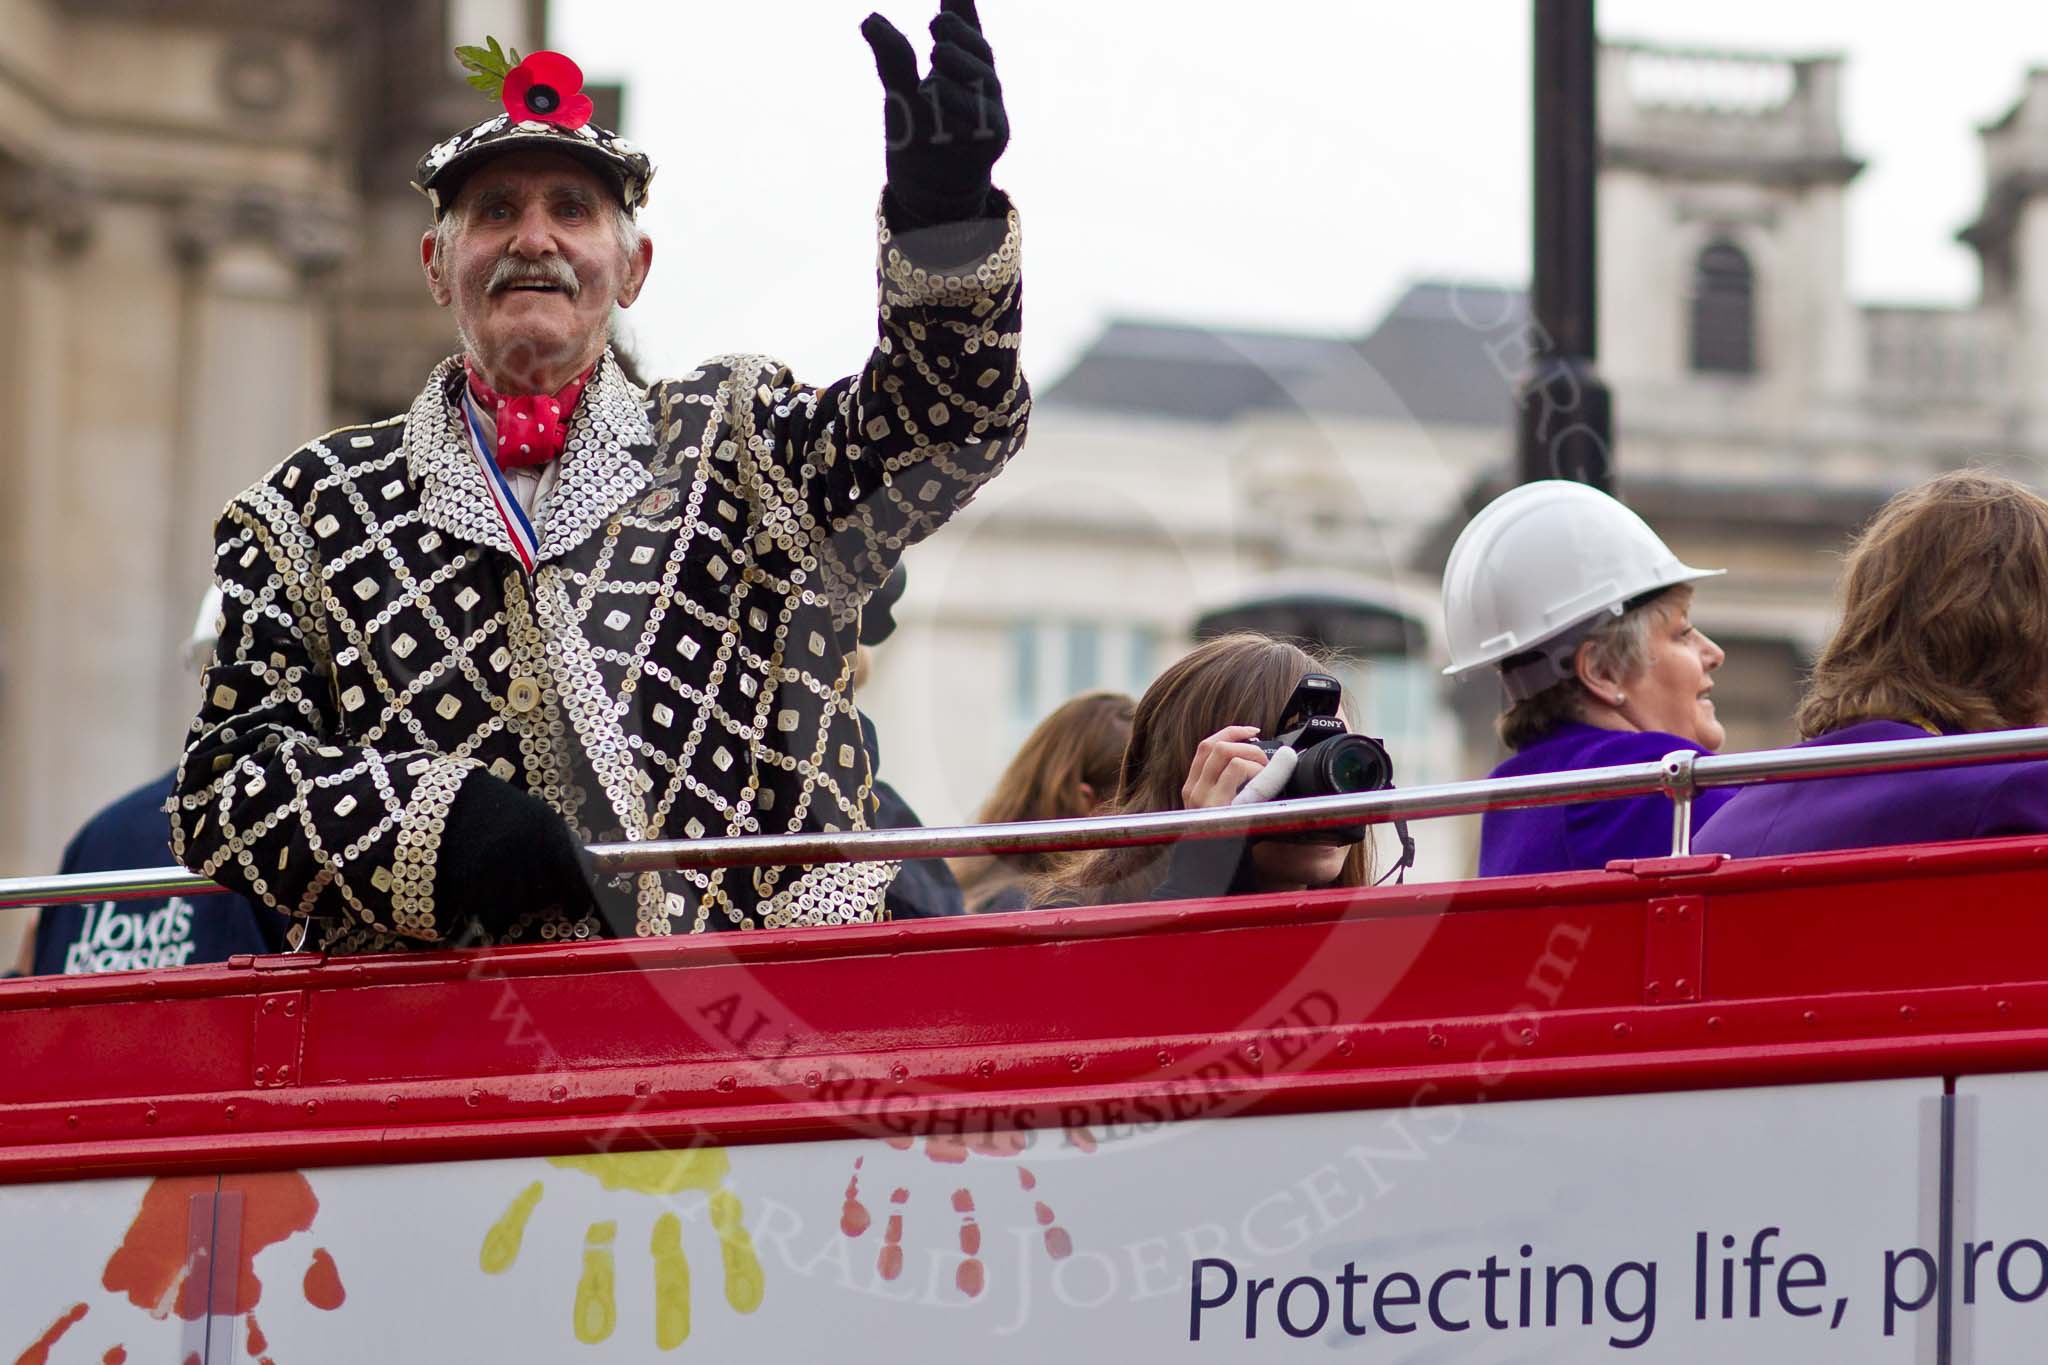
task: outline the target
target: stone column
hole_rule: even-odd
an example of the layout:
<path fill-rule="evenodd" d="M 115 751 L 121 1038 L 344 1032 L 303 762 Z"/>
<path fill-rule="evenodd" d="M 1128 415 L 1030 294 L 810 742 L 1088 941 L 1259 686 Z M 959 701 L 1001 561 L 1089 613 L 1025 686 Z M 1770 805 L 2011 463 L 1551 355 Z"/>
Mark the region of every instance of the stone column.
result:
<path fill-rule="evenodd" d="M 2017 283 L 2012 296 L 2021 340 L 2014 357 L 2014 388 L 2021 406 L 2022 442 L 2040 460 L 2040 452 L 2048 452 L 2048 199 L 2038 194 L 2027 194 L 2019 200 L 2012 232 L 2012 262 Z"/>
<path fill-rule="evenodd" d="M 180 361 L 183 389 L 169 502 L 163 513 L 168 535 L 157 584 L 159 611 L 170 632 L 153 670 L 156 749 L 177 753 L 197 704 L 197 686 L 179 648 L 211 576 L 214 525 L 226 503 L 302 444 L 328 431 L 331 315 L 323 281 L 339 250 L 339 234 L 325 229 L 322 215 L 300 208 L 287 209 L 255 193 L 185 204 L 174 217 L 173 240 L 188 269 Z"/>
<path fill-rule="evenodd" d="M 34 468 L 41 460 L 53 458 L 62 422 L 53 384 L 61 365 L 62 290 L 53 280 L 81 239 L 85 223 L 82 206 L 37 168 L 0 159 L 0 316 L 10 323 L 0 330 L 0 409 L 11 417 L 0 437 L 0 621 L 0 770 L 12 775 L 0 800 L 0 869 L 11 875 L 53 870 L 61 850 L 24 826 L 25 815 L 50 793 L 26 743 L 38 668 L 35 612 L 39 581 L 33 564 L 38 549 L 27 539 L 36 517 L 29 500 Z M 14 964 L 32 918 L 26 913 L 0 912 L 0 968 Z"/>
<path fill-rule="evenodd" d="M 94 204 L 89 235 L 53 231 L 46 211 L 31 211 L 15 230 L 9 315 L 17 320 L 8 364 L 0 365 L 0 397 L 16 420 L 0 453 L 6 592 L 0 598 L 0 767 L 10 778 L 0 789 L 0 866 L 18 874 L 55 867 L 63 845 L 85 816 L 169 763 L 156 737 L 153 687 L 165 632 L 158 599 L 169 524 L 166 512 L 179 406 L 180 282 L 158 209 L 145 203 Z"/>

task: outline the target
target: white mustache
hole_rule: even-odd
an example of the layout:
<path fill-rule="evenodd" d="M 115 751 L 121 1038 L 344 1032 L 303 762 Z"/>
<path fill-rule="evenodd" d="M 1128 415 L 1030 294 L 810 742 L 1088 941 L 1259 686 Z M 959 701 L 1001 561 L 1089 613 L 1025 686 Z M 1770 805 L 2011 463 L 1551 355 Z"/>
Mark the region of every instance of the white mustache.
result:
<path fill-rule="evenodd" d="M 552 285 L 560 288 L 573 300 L 580 292 L 580 284 L 572 268 L 559 257 L 543 257 L 537 260 L 523 260 L 508 256 L 498 262 L 486 283 L 487 296 L 495 296 L 512 287 L 530 284 Z"/>

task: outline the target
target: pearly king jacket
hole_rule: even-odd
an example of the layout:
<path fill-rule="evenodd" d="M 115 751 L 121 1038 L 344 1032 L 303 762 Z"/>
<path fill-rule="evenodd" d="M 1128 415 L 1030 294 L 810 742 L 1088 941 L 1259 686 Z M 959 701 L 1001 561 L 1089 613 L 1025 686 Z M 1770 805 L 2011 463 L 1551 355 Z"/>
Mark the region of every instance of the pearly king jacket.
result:
<path fill-rule="evenodd" d="M 858 609 L 907 546 L 939 527 L 1022 443 L 1030 401 L 1019 367 L 1019 224 L 1005 200 L 1002 218 L 880 236 L 880 341 L 861 374 L 821 389 L 798 385 L 784 366 L 759 356 L 725 357 L 641 392 L 607 354 L 574 414 L 557 485 L 537 519 L 534 573 L 517 560 L 460 423 L 461 361 L 442 362 L 405 416 L 313 440 L 230 504 L 216 527 L 216 572 L 225 594 L 223 630 L 171 800 L 173 851 L 187 867 L 313 927 L 312 942 L 330 951 L 379 951 L 455 939 L 465 928 L 436 914 L 437 856 L 446 812 L 465 782 L 499 778 L 547 801 L 586 842 L 867 828 L 873 780 L 851 693 Z M 629 881 L 641 935 L 877 920 L 894 863 L 641 874 Z M 602 934 L 596 915 L 538 906 L 516 920 L 505 942 Z"/>

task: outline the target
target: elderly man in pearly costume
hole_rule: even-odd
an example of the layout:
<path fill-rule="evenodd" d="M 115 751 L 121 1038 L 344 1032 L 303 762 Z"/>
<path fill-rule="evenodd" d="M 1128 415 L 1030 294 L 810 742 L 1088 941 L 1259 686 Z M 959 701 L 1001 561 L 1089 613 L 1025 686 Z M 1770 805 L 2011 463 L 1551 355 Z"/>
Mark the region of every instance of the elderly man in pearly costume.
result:
<path fill-rule="evenodd" d="M 862 25 L 884 84 L 888 179 L 879 214 L 879 343 L 859 375 L 816 389 L 763 356 L 727 356 L 641 391 L 605 347 L 610 312 L 640 294 L 654 251 L 634 222 L 653 169 L 641 151 L 592 124 L 576 66 L 558 53 L 461 52 L 507 111 L 431 149 L 417 175 L 436 217 L 421 246 L 429 290 L 453 315 L 463 352 L 438 365 L 405 415 L 315 439 L 230 504 L 217 525 L 216 574 L 225 595 L 224 628 L 172 798 L 175 852 L 188 867 L 312 927 L 312 944 L 333 952 L 857 922 L 880 918 L 892 863 L 591 876 L 585 842 L 862 829 L 872 813 L 872 775 L 851 692 L 859 608 L 908 545 L 935 530 L 1022 442 L 1029 402 L 1019 365 L 1019 225 L 989 174 L 1009 135 L 999 85 L 971 0 L 942 0 L 927 76 L 909 42 L 879 15 Z"/>

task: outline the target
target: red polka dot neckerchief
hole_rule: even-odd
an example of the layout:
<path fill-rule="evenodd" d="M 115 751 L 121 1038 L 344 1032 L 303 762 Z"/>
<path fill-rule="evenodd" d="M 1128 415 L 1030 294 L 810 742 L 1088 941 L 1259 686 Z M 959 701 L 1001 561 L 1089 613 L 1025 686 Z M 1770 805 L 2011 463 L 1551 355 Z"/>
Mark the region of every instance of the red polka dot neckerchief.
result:
<path fill-rule="evenodd" d="M 474 367 L 465 359 L 469 388 L 476 401 L 493 415 L 497 435 L 495 457 L 501 470 L 540 466 L 558 457 L 563 449 L 567 427 L 578 399 L 595 374 L 595 365 L 553 394 L 504 396 L 489 387 Z"/>

